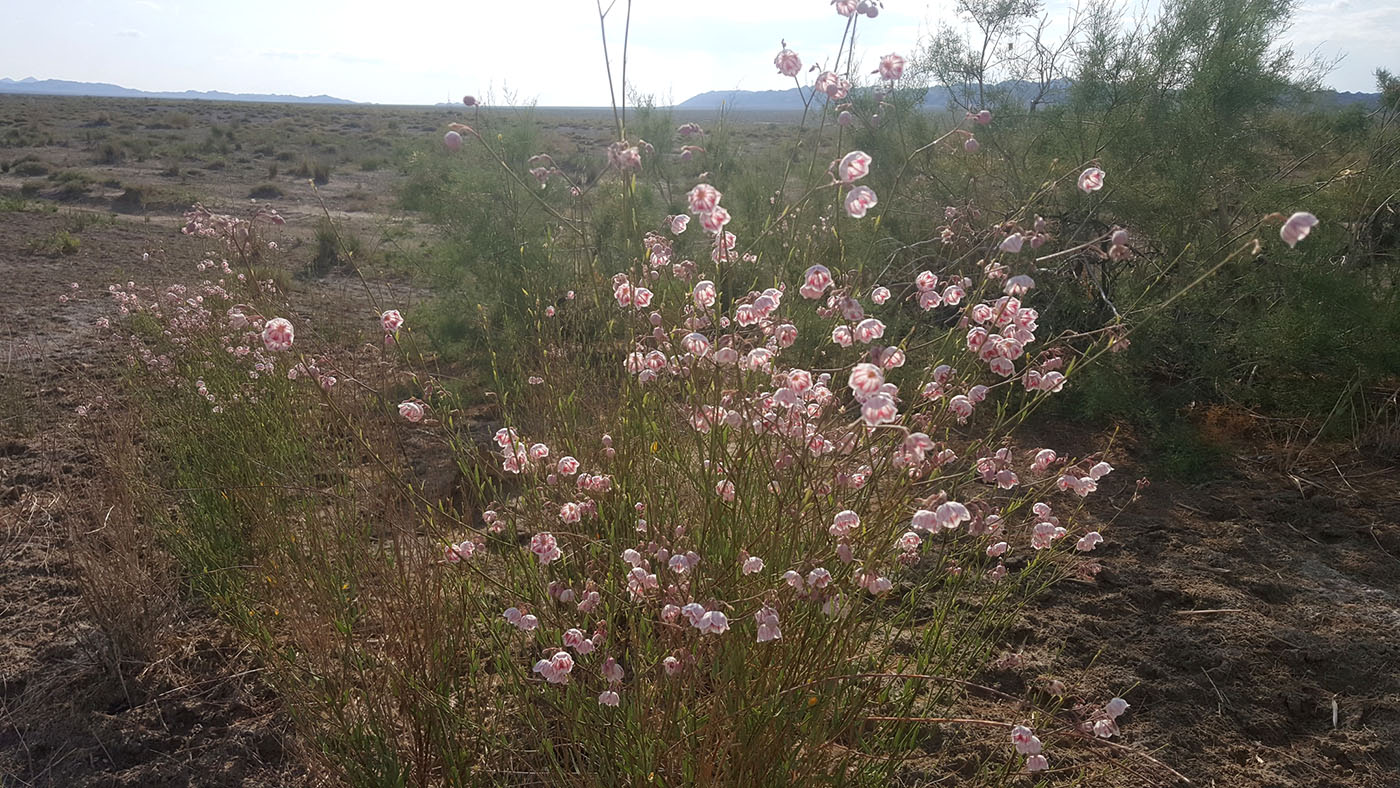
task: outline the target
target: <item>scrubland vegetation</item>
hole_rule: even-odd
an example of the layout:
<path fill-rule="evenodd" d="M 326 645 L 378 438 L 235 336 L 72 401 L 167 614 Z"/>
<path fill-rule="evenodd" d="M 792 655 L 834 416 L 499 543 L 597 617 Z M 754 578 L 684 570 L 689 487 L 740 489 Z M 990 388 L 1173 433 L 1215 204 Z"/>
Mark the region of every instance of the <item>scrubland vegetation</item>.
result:
<path fill-rule="evenodd" d="M 161 112 L 159 127 L 195 137 L 205 171 L 249 155 L 236 207 L 190 210 L 182 230 L 209 245 L 180 281 L 101 283 L 112 304 L 95 322 L 122 372 L 85 422 L 103 448 L 80 565 L 91 610 L 123 653 L 153 656 L 181 601 L 196 599 L 236 633 L 293 723 L 299 753 L 330 781 L 354 785 L 1167 785 L 1216 773 L 1133 740 L 1139 686 L 1084 688 L 1054 667 L 1014 686 L 996 685 L 987 672 L 1018 667 L 1006 645 L 1061 583 L 1094 583 L 1132 503 L 1154 491 L 1115 464 L 1190 483 L 1221 474 L 1228 443 L 1248 433 L 1287 472 L 1318 447 L 1349 443 L 1373 457 L 1395 457 L 1399 318 L 1394 283 L 1400 237 L 1400 83 L 1380 72 L 1378 107 L 1310 108 L 1307 75 L 1278 38 L 1291 6 L 1262 0 L 1170 0 L 1154 23 L 1131 30 L 1107 7 L 1092 7 L 1052 44 L 1033 4 L 965 1 L 961 24 L 869 69 L 850 55 L 863 28 L 881 23 L 866 3 L 836 2 L 828 51 L 775 51 L 774 67 L 805 92 L 802 118 L 762 134 L 731 113 L 696 121 L 643 99 L 616 107 L 603 142 L 561 132 L 544 109 L 464 106 L 428 128 L 390 127 L 353 155 L 330 135 L 300 151 L 252 149 L 266 130 L 237 124 L 203 129 L 185 112 Z M 296 188 L 387 169 L 401 173 L 397 204 L 432 230 L 418 245 L 353 226 L 313 196 L 300 232 L 315 232 L 296 266 L 279 199 Z M 97 163 L 161 157 L 183 182 L 190 142 L 92 137 Z M 99 188 L 91 177 L 29 158 L 6 167 L 39 187 L 3 206 Z M 46 254 L 77 253 L 83 227 L 41 241 Z M 315 297 L 318 278 L 352 285 L 337 302 Z M 603 29 L 624 24 L 617 4 Z"/>

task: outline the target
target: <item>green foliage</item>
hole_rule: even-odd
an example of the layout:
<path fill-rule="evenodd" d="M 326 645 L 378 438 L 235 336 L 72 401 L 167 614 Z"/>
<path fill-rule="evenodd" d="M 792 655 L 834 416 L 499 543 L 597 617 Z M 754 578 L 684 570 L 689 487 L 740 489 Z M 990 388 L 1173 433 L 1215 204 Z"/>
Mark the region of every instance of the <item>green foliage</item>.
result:
<path fill-rule="evenodd" d="M 31 252 L 51 256 L 65 256 L 76 254 L 81 248 L 81 239 L 66 230 L 60 230 L 48 236 L 30 242 L 28 248 Z"/>

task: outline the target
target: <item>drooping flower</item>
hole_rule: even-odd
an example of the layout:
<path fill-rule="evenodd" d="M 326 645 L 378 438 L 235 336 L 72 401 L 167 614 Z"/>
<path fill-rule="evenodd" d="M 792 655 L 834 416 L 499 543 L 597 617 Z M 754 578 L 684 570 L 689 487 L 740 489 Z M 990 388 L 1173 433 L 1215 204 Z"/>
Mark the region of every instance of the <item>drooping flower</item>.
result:
<path fill-rule="evenodd" d="M 729 630 L 729 623 L 725 614 L 716 610 L 712 610 L 704 613 L 694 625 L 703 634 L 710 634 L 719 635 Z"/>
<path fill-rule="evenodd" d="M 856 150 L 845 155 L 840 162 L 837 169 L 838 179 L 844 183 L 851 183 L 864 177 L 868 174 L 872 158 L 869 154 L 862 151 Z"/>
<path fill-rule="evenodd" d="M 550 532 L 539 532 L 532 537 L 529 548 L 538 558 L 542 565 L 546 565 L 562 556 L 562 552 L 558 546 L 555 538 Z"/>
<path fill-rule="evenodd" d="M 1102 169 L 1095 167 L 1090 167 L 1083 171 L 1078 179 L 1078 187 L 1084 192 L 1089 193 L 1100 190 L 1103 186 L 1105 173 Z"/>
<path fill-rule="evenodd" d="M 284 351 L 290 349 L 294 340 L 294 331 L 292 323 L 284 318 L 277 317 L 267 321 L 262 332 L 262 339 L 266 348 L 272 351 Z"/>
<path fill-rule="evenodd" d="M 757 625 L 757 643 L 769 642 L 781 638 L 780 623 L 777 611 L 767 605 L 754 613 L 754 618 Z"/>
<path fill-rule="evenodd" d="M 1314 226 L 1318 224 L 1318 220 L 1313 214 L 1306 212 L 1296 212 L 1287 219 L 1281 228 L 1280 235 L 1283 241 L 1288 244 L 1290 248 L 1294 248 L 1298 242 L 1306 238 Z"/>
<path fill-rule="evenodd" d="M 885 327 L 883 322 L 875 318 L 867 318 L 859 323 L 854 330 L 854 335 L 857 340 L 863 343 L 868 344 L 884 335 Z"/>
<path fill-rule="evenodd" d="M 751 575 L 762 571 L 764 567 L 764 562 L 760 557 L 754 556 L 750 556 L 742 563 L 742 573 L 745 575 Z"/>
<path fill-rule="evenodd" d="M 701 225 L 708 233 L 717 234 L 729 223 L 731 218 L 729 212 L 721 206 L 716 205 L 713 209 L 699 213 Z"/>
<path fill-rule="evenodd" d="M 401 417 L 412 423 L 417 423 L 421 422 L 424 416 L 424 406 L 420 403 L 412 401 L 404 401 L 398 405 L 398 411 Z"/>
<path fill-rule="evenodd" d="M 691 217 L 684 214 L 679 214 L 670 217 L 669 222 L 669 226 L 672 233 L 676 235 L 684 233 L 688 226 Z"/>
<path fill-rule="evenodd" d="M 715 284 L 711 281 L 707 280 L 700 280 L 695 286 L 693 290 L 692 297 L 696 305 L 702 308 L 709 308 L 715 304 L 717 297 L 717 292 Z"/>
<path fill-rule="evenodd" d="M 1086 534 L 1076 542 L 1076 550 L 1084 552 L 1092 551 L 1096 545 L 1104 542 L 1102 537 L 1097 531 L 1093 531 Z"/>
<path fill-rule="evenodd" d="M 444 146 L 450 151 L 458 151 L 462 146 L 462 137 L 456 130 L 446 132 L 443 139 Z"/>
<path fill-rule="evenodd" d="M 598 695 L 598 703 L 605 706 L 614 707 L 618 706 L 620 702 L 620 698 L 617 692 L 610 690 L 605 690 Z"/>
<path fill-rule="evenodd" d="M 382 327 L 386 333 L 393 333 L 397 332 L 404 322 L 403 318 L 398 310 L 391 309 L 382 313 L 380 317 Z"/>
<path fill-rule="evenodd" d="M 852 218 L 859 219 L 864 217 L 867 213 L 869 208 L 874 207 L 878 201 L 875 192 L 867 186 L 857 186 L 849 191 L 845 198 L 844 203 L 847 214 Z"/>

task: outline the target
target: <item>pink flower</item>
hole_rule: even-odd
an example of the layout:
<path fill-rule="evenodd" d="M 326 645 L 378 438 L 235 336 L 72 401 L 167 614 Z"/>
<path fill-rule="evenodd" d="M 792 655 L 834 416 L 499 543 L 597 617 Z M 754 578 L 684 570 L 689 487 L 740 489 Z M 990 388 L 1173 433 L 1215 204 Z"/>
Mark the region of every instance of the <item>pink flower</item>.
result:
<path fill-rule="evenodd" d="M 692 293 L 692 297 L 696 305 L 702 308 L 709 308 L 715 304 L 717 297 L 717 292 L 715 284 L 711 281 L 707 280 L 700 280 L 695 286 Z"/>
<path fill-rule="evenodd" d="M 1083 552 L 1092 551 L 1096 545 L 1103 542 L 1103 538 L 1097 531 L 1093 531 L 1086 534 L 1076 542 L 1076 550 Z"/>
<path fill-rule="evenodd" d="M 726 615 L 722 612 L 718 611 L 706 611 L 694 625 L 703 634 L 710 634 L 719 635 L 729 630 L 729 624 Z"/>
<path fill-rule="evenodd" d="M 862 418 L 868 426 L 876 426 L 894 421 L 899 416 L 895 401 L 888 394 L 878 393 L 867 397 L 862 403 Z"/>
<path fill-rule="evenodd" d="M 1017 254 L 1021 251 L 1023 244 L 1023 236 L 1019 233 L 1014 233 L 1009 235 L 1000 243 L 999 247 L 1000 251 L 1012 254 Z"/>
<path fill-rule="evenodd" d="M 598 695 L 598 704 L 606 706 L 615 707 L 619 705 L 620 701 L 618 693 L 612 690 L 606 690 Z"/>
<path fill-rule="evenodd" d="M 561 506 L 560 510 L 559 517 L 562 522 L 572 524 L 580 522 L 582 511 L 581 507 L 576 502 L 567 502 Z"/>
<path fill-rule="evenodd" d="M 891 53 L 882 57 L 879 64 L 878 72 L 883 80 L 890 81 L 894 81 L 901 78 L 906 64 L 905 58 L 897 54 Z"/>
<path fill-rule="evenodd" d="M 859 527 L 860 523 L 860 518 L 858 514 L 851 510 L 844 510 L 835 514 L 832 524 L 829 529 L 829 533 L 833 536 L 840 538 L 848 536 L 853 529 Z"/>
<path fill-rule="evenodd" d="M 774 64 L 777 68 L 779 73 L 786 77 L 796 77 L 800 72 L 802 67 L 802 63 L 798 55 L 790 49 L 784 48 L 777 55 L 774 60 Z"/>
<path fill-rule="evenodd" d="M 830 99 L 840 101 L 848 96 L 850 88 L 850 82 L 831 71 L 827 71 L 820 74 L 814 84 L 814 90 L 825 93 Z"/>
<path fill-rule="evenodd" d="M 1036 754 L 1027 758 L 1026 765 L 1027 771 L 1032 772 L 1042 771 L 1048 769 L 1048 762 L 1046 757 L 1042 754 Z"/>
<path fill-rule="evenodd" d="M 884 304 L 891 296 L 890 290 L 882 286 L 876 286 L 871 293 L 871 299 L 875 304 L 880 305 Z"/>
<path fill-rule="evenodd" d="M 992 114 L 989 110 L 983 109 L 976 113 L 975 117 L 975 122 L 979 125 L 989 125 L 992 119 Z"/>
<path fill-rule="evenodd" d="M 1035 286 L 1035 282 L 1030 276 L 1022 274 L 1008 278 L 1003 289 L 1006 294 L 1014 296 L 1019 296 L 1023 295 Z"/>
<path fill-rule="evenodd" d="M 842 325 L 838 325 L 833 329 L 832 336 L 833 342 L 843 347 L 849 347 L 854 343 L 854 338 L 851 330 L 848 326 Z"/>
<path fill-rule="evenodd" d="M 663 661 L 663 667 L 667 675 L 672 676 L 678 675 L 684 668 L 683 664 L 680 660 L 673 656 L 667 656 Z"/>
<path fill-rule="evenodd" d="M 824 265 L 816 264 L 809 267 L 804 274 L 804 283 L 800 289 L 801 294 L 805 297 L 811 299 L 817 298 L 828 288 L 833 284 L 833 278 L 829 270 Z"/>
<path fill-rule="evenodd" d="M 844 202 L 846 211 L 851 218 L 859 219 L 865 216 L 869 209 L 877 204 L 877 197 L 874 191 L 865 186 L 859 186 L 850 190 L 847 194 Z"/>
<path fill-rule="evenodd" d="M 529 452 L 531 459 L 538 460 L 545 458 L 549 455 L 549 450 L 547 446 L 541 443 L 536 443 L 530 447 Z"/>
<path fill-rule="evenodd" d="M 555 537 L 550 532 L 541 532 L 534 535 L 531 540 L 529 549 L 538 557 L 541 564 L 545 566 L 563 555 L 557 544 Z M 573 506 L 577 508 L 577 504 L 566 504 L 566 506 Z"/>
<path fill-rule="evenodd" d="M 838 125 L 842 127 L 849 127 L 854 121 L 854 116 L 849 111 L 843 110 L 838 114 L 837 121 Z"/>
<path fill-rule="evenodd" d="M 1114 469 L 1109 463 L 1102 461 L 1089 468 L 1088 477 L 1096 481 L 1100 479 L 1104 476 L 1112 472 Z"/>
<path fill-rule="evenodd" d="M 699 216 L 702 227 L 708 232 L 714 234 L 718 233 L 730 222 L 731 218 L 729 212 L 721 206 L 716 205 L 713 209 L 700 213 Z"/>
<path fill-rule="evenodd" d="M 277 317 L 268 321 L 263 328 L 262 337 L 264 344 L 269 351 L 286 351 L 292 346 L 294 339 L 294 330 L 291 322 L 283 318 Z"/>
<path fill-rule="evenodd" d="M 856 13 L 860 4 L 857 0 L 831 0 L 831 4 L 839 15 L 846 17 L 851 17 Z"/>
<path fill-rule="evenodd" d="M 1030 728 L 1023 725 L 1017 725 L 1012 728 L 1010 736 L 1013 744 L 1019 753 L 1027 756 L 1041 752 L 1041 743 Z"/>
<path fill-rule="evenodd" d="M 564 475 L 568 476 L 572 475 L 578 471 L 580 464 L 578 460 L 571 456 L 564 456 L 558 462 L 556 466 L 558 472 Z"/>
<path fill-rule="evenodd" d="M 569 674 L 574 665 L 571 655 L 564 651 L 559 651 L 551 658 L 547 660 L 540 660 L 534 667 L 534 672 L 540 673 L 550 683 L 562 684 L 567 683 Z"/>
<path fill-rule="evenodd" d="M 784 348 L 791 347 L 796 341 L 798 334 L 798 330 L 794 325 L 785 323 L 778 326 L 774 329 L 774 338 L 780 348 Z"/>
<path fill-rule="evenodd" d="M 462 136 L 456 131 L 449 131 L 444 135 L 443 142 L 445 147 L 450 151 L 458 151 L 462 146 Z"/>
<path fill-rule="evenodd" d="M 832 579 L 829 571 L 821 567 L 818 567 L 810 571 L 807 577 L 807 584 L 811 587 L 817 589 L 822 589 L 828 586 Z"/>
<path fill-rule="evenodd" d="M 702 357 L 709 353 L 711 345 L 708 339 L 704 335 L 697 332 L 692 332 L 684 337 L 681 342 L 683 347 L 690 353 L 697 357 Z"/>
<path fill-rule="evenodd" d="M 972 415 L 974 409 L 974 405 L 970 399 L 963 395 L 957 395 L 949 399 L 948 404 L 949 410 L 953 412 L 960 422 L 965 421 Z"/>
<path fill-rule="evenodd" d="M 404 401 L 398 405 L 398 411 L 401 417 L 412 423 L 417 423 L 421 422 L 424 416 L 424 406 L 418 402 L 410 401 Z"/>
<path fill-rule="evenodd" d="M 859 323 L 855 328 L 854 333 L 855 338 L 861 342 L 867 344 L 883 336 L 885 328 L 883 322 L 875 318 L 867 318 Z"/>
<path fill-rule="evenodd" d="M 882 370 L 873 364 L 861 363 L 854 366 L 848 378 L 848 386 L 858 398 L 871 395 L 879 391 L 884 382 L 884 376 Z"/>
<path fill-rule="evenodd" d="M 1105 711 L 1110 718 L 1115 719 L 1122 715 L 1130 706 L 1124 699 L 1115 697 L 1106 704 Z"/>
<path fill-rule="evenodd" d="M 765 606 L 754 613 L 754 620 L 758 627 L 757 638 L 758 644 L 782 638 L 778 612 L 769 606 Z"/>
<path fill-rule="evenodd" d="M 764 563 L 762 559 L 756 556 L 750 556 L 742 563 L 742 574 L 747 575 L 755 574 L 762 571 L 764 567 Z"/>
<path fill-rule="evenodd" d="M 980 148 L 980 143 L 973 137 L 969 136 L 965 141 L 963 146 L 965 151 L 969 153 L 976 153 Z"/>
<path fill-rule="evenodd" d="M 1105 173 L 1102 169 L 1095 167 L 1090 167 L 1083 171 L 1078 179 L 1078 186 L 1084 192 L 1089 193 L 1100 190 L 1103 186 Z"/>
<path fill-rule="evenodd" d="M 1057 459 L 1057 455 L 1055 451 L 1051 449 L 1040 449 L 1035 454 L 1032 465 L 1032 469 L 1038 473 L 1042 473 L 1050 467 Z"/>
<path fill-rule="evenodd" d="M 896 542 L 896 548 L 903 552 L 912 552 L 918 549 L 922 542 L 921 537 L 916 533 L 912 531 L 906 531 Z"/>
<path fill-rule="evenodd" d="M 840 181 L 844 183 L 851 183 L 864 177 L 868 174 L 872 158 L 869 154 L 862 151 L 856 150 L 845 155 L 840 162 L 837 169 L 837 174 Z"/>
<path fill-rule="evenodd" d="M 605 661 L 602 667 L 601 671 L 605 679 L 611 684 L 616 684 L 621 682 L 624 677 L 624 672 L 622 668 L 613 657 L 609 657 Z"/>
<path fill-rule="evenodd" d="M 715 493 L 725 501 L 734 501 L 736 494 L 736 489 L 734 484 L 728 480 L 722 480 L 715 485 Z"/>
<path fill-rule="evenodd" d="M 722 195 L 715 187 L 703 183 L 695 186 L 686 196 L 692 213 L 700 214 L 711 211 L 717 206 Z"/>
<path fill-rule="evenodd" d="M 987 548 L 986 553 L 988 557 L 999 557 L 1005 554 L 1009 548 L 1009 544 L 1004 541 L 1000 541 Z"/>
<path fill-rule="evenodd" d="M 403 318 L 398 310 L 386 310 L 380 317 L 381 323 L 386 333 L 392 333 L 397 332 L 404 322 Z"/>
<path fill-rule="evenodd" d="M 1298 242 L 1306 238 L 1314 226 L 1318 224 L 1318 220 L 1313 214 L 1305 212 L 1296 212 L 1286 220 L 1280 231 L 1281 239 L 1293 249 Z"/>
<path fill-rule="evenodd" d="M 680 213 L 679 215 L 671 216 L 669 220 L 669 226 L 672 233 L 676 235 L 684 233 L 688 226 L 690 220 L 689 216 Z"/>

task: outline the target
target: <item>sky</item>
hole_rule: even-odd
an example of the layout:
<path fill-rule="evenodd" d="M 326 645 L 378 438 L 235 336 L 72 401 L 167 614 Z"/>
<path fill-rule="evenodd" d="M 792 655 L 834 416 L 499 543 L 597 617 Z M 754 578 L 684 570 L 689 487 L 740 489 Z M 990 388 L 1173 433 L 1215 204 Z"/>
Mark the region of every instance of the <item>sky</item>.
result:
<path fill-rule="evenodd" d="M 0 0 L 0 18 L 8 32 L 0 49 L 0 76 L 104 82 L 150 91 L 217 90 L 248 93 L 321 94 L 377 103 L 426 104 L 457 100 L 469 93 L 495 104 L 533 101 L 543 106 L 604 106 L 610 103 L 595 0 L 180 0 Z M 834 53 L 845 23 L 824 0 L 633 0 L 627 78 L 630 87 L 667 105 L 708 90 L 768 90 L 790 88 L 792 82 L 777 75 L 771 61 L 784 38 L 808 65 Z M 1373 91 L 1376 67 L 1400 70 L 1400 0 L 1302 0 L 1287 39 L 1297 53 L 1341 60 L 1324 81 L 1338 90 Z M 856 56 L 871 69 L 881 54 L 913 52 L 921 36 L 954 18 L 952 0 L 888 0 L 878 19 L 861 21 Z M 620 68 L 624 0 L 620 0 L 608 19 L 615 78 Z M 1047 0 L 1052 19 L 1064 19 L 1067 0 Z"/>

